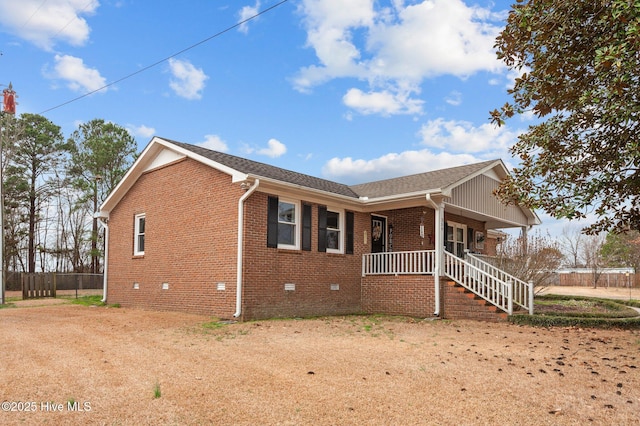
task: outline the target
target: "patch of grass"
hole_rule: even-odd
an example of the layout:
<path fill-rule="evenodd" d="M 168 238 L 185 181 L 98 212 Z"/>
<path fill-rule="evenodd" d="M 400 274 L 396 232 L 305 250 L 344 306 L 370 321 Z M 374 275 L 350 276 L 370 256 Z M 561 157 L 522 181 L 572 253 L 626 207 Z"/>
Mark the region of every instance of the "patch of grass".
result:
<path fill-rule="evenodd" d="M 14 308 L 17 306 L 13 303 L 7 302 L 4 304 L 0 304 L 0 309 L 13 308 Z"/>
<path fill-rule="evenodd" d="M 161 392 L 160 385 L 157 381 L 156 383 L 153 390 L 153 398 L 156 399 L 160 398 L 161 396 Z"/>
<path fill-rule="evenodd" d="M 215 335 L 215 340 L 220 341 L 227 339 L 234 339 L 239 336 L 248 335 L 250 331 L 246 327 L 247 323 L 239 324 L 235 321 L 227 320 L 222 320 L 218 318 L 214 318 L 210 321 L 200 325 L 201 328 L 196 328 L 195 332 Z"/>
<path fill-rule="evenodd" d="M 640 317 L 619 319 L 603 318 L 594 318 L 574 317 L 558 316 L 532 315 L 526 315 L 518 314 L 509 317 L 509 321 L 515 324 L 536 326 L 539 327 L 578 327 L 583 328 L 622 329 L 640 329 Z"/>
<path fill-rule="evenodd" d="M 217 318 L 213 318 L 212 320 L 206 323 L 203 323 L 202 326 L 205 329 L 210 330 L 214 330 L 222 328 L 230 324 L 230 322 L 222 321 L 221 320 Z"/>
<path fill-rule="evenodd" d="M 636 329 L 640 328 L 640 317 L 636 311 L 628 307 L 628 301 L 574 296 L 553 295 L 537 296 L 534 302 L 534 315 L 520 314 L 512 315 L 509 319 L 511 323 L 543 327 L 567 327 Z"/>
<path fill-rule="evenodd" d="M 77 298 L 73 297 L 69 299 L 71 303 L 86 306 L 107 306 L 102 300 L 102 296 L 98 295 L 87 295 L 85 296 L 81 296 Z"/>

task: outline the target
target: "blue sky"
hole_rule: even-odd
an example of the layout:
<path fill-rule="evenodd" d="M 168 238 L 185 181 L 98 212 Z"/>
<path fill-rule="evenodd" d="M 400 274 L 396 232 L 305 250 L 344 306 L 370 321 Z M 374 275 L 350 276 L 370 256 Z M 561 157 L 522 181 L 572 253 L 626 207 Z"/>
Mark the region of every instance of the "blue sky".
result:
<path fill-rule="evenodd" d="M 12 84 L 18 95 L 17 113 L 40 113 L 62 128 L 66 138 L 81 123 L 98 117 L 118 124 L 130 130 L 141 150 L 154 135 L 196 144 L 304 173 L 349 184 L 393 177 L 501 157 L 509 168 L 517 164 L 507 151 L 529 124 L 527 117 L 513 119 L 501 129 L 489 124 L 489 111 L 505 103 L 515 75 L 496 59 L 492 44 L 503 26 L 511 1 L 411 0 L 254 0 L 250 1 L 198 0 L 180 2 L 164 0 L 0 0 L 0 84 Z M 540 213 L 546 227 L 558 235 L 563 225 Z"/>

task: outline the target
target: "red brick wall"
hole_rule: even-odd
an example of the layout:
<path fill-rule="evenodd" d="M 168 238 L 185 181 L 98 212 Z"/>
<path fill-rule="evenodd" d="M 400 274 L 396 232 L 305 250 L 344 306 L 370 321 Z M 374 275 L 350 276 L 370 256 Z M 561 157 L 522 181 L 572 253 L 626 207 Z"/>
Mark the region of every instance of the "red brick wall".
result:
<path fill-rule="evenodd" d="M 243 191 L 236 185 L 231 185 L 231 177 L 193 160 L 184 160 L 144 174 L 140 178 L 110 214 L 109 227 L 108 303 L 117 303 L 123 306 L 165 310 L 175 310 L 230 318 L 234 312 L 235 298 L 237 238 L 237 202 Z M 145 255 L 133 257 L 134 214 L 146 213 Z M 225 291 L 217 290 L 217 282 L 225 283 Z M 162 290 L 162 283 L 168 283 L 170 289 Z M 134 289 L 134 283 L 139 283 L 139 289 Z"/>
<path fill-rule="evenodd" d="M 435 247 L 435 211 L 427 207 L 418 207 L 386 211 L 375 212 L 375 214 L 387 217 L 388 225 L 393 225 L 393 251 L 433 250 Z M 450 221 L 466 225 L 476 231 L 484 232 L 486 238 L 487 233 L 483 222 L 453 214 L 447 213 L 445 209 L 445 221 Z M 419 230 L 421 221 L 424 225 L 424 238 L 421 238 Z M 486 252 L 489 247 L 485 241 L 485 250 L 480 250 L 474 249 L 474 251 Z"/>
<path fill-rule="evenodd" d="M 388 226 L 393 225 L 393 252 L 420 250 L 430 250 L 434 249 L 435 238 L 434 233 L 435 210 L 424 207 L 410 208 L 375 213 L 387 217 L 388 222 Z M 420 227 L 421 219 L 424 226 L 424 238 L 420 238 Z M 431 235 L 431 240 L 428 236 Z"/>
<path fill-rule="evenodd" d="M 236 309 L 237 215 L 238 200 L 244 192 L 236 185 L 231 184 L 230 177 L 192 160 L 184 160 L 144 174 L 110 214 L 108 289 L 108 303 L 118 303 L 123 306 L 162 310 L 175 310 L 231 318 Z M 369 249 L 364 243 L 363 232 L 370 227 L 369 214 L 355 214 L 354 233 L 354 255 L 317 252 L 317 204 L 312 204 L 312 251 L 266 248 L 267 195 L 256 190 L 245 203 L 245 224 L 242 313 L 242 320 L 263 318 L 345 314 L 360 312 L 360 284 L 362 252 Z M 145 256 L 133 256 L 134 214 L 146 213 Z M 284 283 L 295 283 L 296 291 L 284 291 Z M 225 283 L 225 291 L 216 290 L 219 282 Z M 169 290 L 162 290 L 162 283 L 169 283 Z M 339 290 L 332 290 L 331 284 L 338 284 Z M 139 289 L 134 289 L 134 283 L 139 283 Z"/>
<path fill-rule="evenodd" d="M 386 275 L 382 276 L 368 276 L 362 278 L 362 309 L 365 313 L 374 314 L 405 315 L 414 317 L 427 318 L 433 317 L 435 309 L 435 286 L 434 277 L 429 275 L 403 275 L 397 276 Z"/>
<path fill-rule="evenodd" d="M 243 320 L 262 318 L 349 314 L 361 312 L 360 293 L 361 262 L 363 250 L 368 250 L 364 243 L 363 231 L 370 228 L 370 218 L 368 214 L 356 213 L 354 219 L 354 254 L 332 254 L 318 251 L 317 232 L 318 205 L 311 203 L 312 207 L 312 238 L 311 251 L 291 250 L 268 248 L 266 243 L 267 227 L 267 194 L 256 192 L 246 202 L 247 231 L 245 245 L 243 303 Z M 296 285 L 294 291 L 284 290 L 287 283 Z M 340 290 L 331 290 L 331 284 L 338 284 Z"/>
<path fill-rule="evenodd" d="M 175 310 L 231 318 L 236 309 L 237 201 L 245 192 L 237 185 L 233 185 L 229 176 L 188 158 L 143 174 L 111 213 L 109 223 L 108 303 L 118 303 L 123 306 L 163 310 Z M 362 254 L 370 252 L 370 213 L 354 213 L 354 254 L 332 254 L 317 251 L 318 204 L 312 204 L 312 251 L 267 248 L 267 195 L 257 190 L 247 200 L 245 206 L 245 225 L 242 312 L 241 319 L 347 314 L 360 312 L 398 314 L 420 317 L 432 317 L 435 307 L 434 282 L 432 276 L 409 276 L 361 277 Z M 389 225 L 393 225 L 393 251 L 430 250 L 434 245 L 434 211 L 426 207 L 378 212 L 387 217 Z M 134 216 L 140 213 L 146 214 L 145 256 L 133 256 Z M 482 223 L 447 214 L 446 219 L 467 224 L 475 229 L 483 229 Z M 425 227 L 425 239 L 420 238 L 419 227 L 421 219 Z M 295 284 L 295 291 L 285 290 L 285 284 Z M 224 283 L 225 290 L 217 290 L 217 283 Z M 163 283 L 167 283 L 170 288 L 162 290 Z"/>

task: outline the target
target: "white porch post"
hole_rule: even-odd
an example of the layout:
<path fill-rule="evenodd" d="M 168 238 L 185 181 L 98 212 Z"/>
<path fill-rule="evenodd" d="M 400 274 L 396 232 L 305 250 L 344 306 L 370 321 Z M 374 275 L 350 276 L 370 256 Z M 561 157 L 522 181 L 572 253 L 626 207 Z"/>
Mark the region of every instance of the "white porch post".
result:
<path fill-rule="evenodd" d="M 440 277 L 444 270 L 444 238 L 445 232 L 444 209 L 444 202 L 442 197 L 438 197 L 437 201 L 432 198 L 430 194 L 426 194 L 427 203 L 435 210 L 435 263 L 434 271 L 435 293 L 435 309 L 434 316 L 440 315 Z"/>

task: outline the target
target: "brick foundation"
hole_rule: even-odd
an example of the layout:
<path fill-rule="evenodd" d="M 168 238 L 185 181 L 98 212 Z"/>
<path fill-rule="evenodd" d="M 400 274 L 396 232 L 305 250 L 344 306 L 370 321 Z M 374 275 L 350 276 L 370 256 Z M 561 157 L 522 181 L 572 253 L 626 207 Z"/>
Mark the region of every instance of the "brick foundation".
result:
<path fill-rule="evenodd" d="M 435 285 L 433 276 L 429 275 L 383 275 L 362 277 L 362 308 L 365 313 L 374 314 L 404 315 L 422 318 L 432 318 L 435 310 Z"/>

